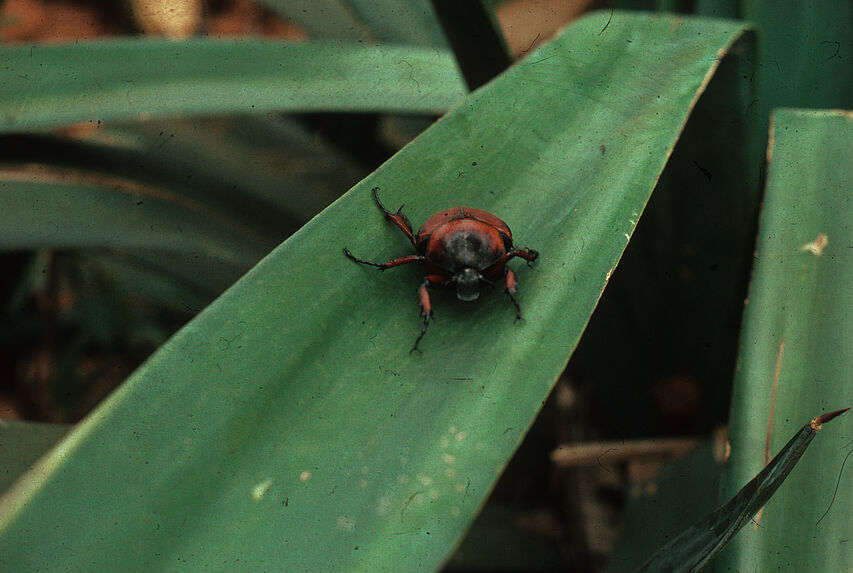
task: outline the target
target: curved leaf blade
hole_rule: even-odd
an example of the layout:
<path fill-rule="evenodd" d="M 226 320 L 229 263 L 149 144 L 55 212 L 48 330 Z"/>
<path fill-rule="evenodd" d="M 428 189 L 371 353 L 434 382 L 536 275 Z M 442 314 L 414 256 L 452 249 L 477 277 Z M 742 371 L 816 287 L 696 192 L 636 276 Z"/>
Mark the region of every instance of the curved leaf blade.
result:
<path fill-rule="evenodd" d="M 351 41 L 363 40 L 384 43 L 414 44 L 437 47 L 446 45 L 445 41 L 429 0 L 348 0 L 344 2 L 337 0 L 315 0 L 308 2 L 301 0 L 261 0 L 261 3 L 303 28 L 311 38 L 328 38 Z"/>
<path fill-rule="evenodd" d="M 715 69 L 717 58 L 744 30 L 738 23 L 616 13 L 604 34 L 609 12 L 581 19 L 555 41 L 484 87 L 285 242 L 171 340 L 3 500 L 0 510 L 0 563 L 26 568 L 59 563 L 70 568 L 122 562 L 141 568 L 215 567 L 226 560 L 275 569 L 405 570 L 438 568 L 465 531 L 566 363 L 634 227 L 690 109 Z M 417 329 L 413 289 L 419 282 L 416 268 L 381 274 L 355 265 L 340 253 L 345 243 L 364 258 L 399 254 L 406 242 L 383 219 L 369 195 L 372 186 L 382 186 L 385 203 L 394 207 L 405 200 L 410 216 L 419 219 L 455 204 L 473 204 L 510 221 L 518 243 L 543 252 L 534 269 L 517 267 L 526 324 L 513 326 L 513 311 L 494 293 L 473 305 L 454 304 L 450 297 L 434 296 L 438 320 L 422 344 L 423 356 L 407 354 Z M 50 532 L 35 551 L 25 532 Z M 86 469 L 106 463 L 110 469 L 92 477 Z"/>
<path fill-rule="evenodd" d="M 739 490 L 737 494 L 716 510 L 684 531 L 654 553 L 643 565 L 636 569 L 636 573 L 697 573 L 711 561 L 743 526 L 750 522 L 778 489 L 798 463 L 824 423 L 849 410 L 845 408 L 816 417 L 800 429 L 760 473 Z"/>
<path fill-rule="evenodd" d="M 849 199 L 853 172 L 849 159 L 853 154 L 853 127 L 850 111 L 779 110 L 774 113 L 768 155 L 770 165 L 760 224 L 753 278 L 745 311 L 738 368 L 733 392 L 730 424 L 731 456 L 724 471 L 724 494 L 729 495 L 761 468 L 798 418 L 853 401 L 853 385 L 849 382 L 853 364 L 848 335 L 853 319 L 853 272 L 849 239 L 853 234 L 853 202 Z M 853 528 L 851 487 L 840 487 L 833 503 L 833 480 L 826 475 L 841 471 L 844 458 L 851 448 L 848 438 L 817 443 L 809 450 L 809 464 L 790 477 L 789 482 L 763 511 L 758 527 L 745 529 L 720 556 L 720 566 L 734 570 L 771 570 L 779 568 L 843 571 L 853 560 L 853 548 L 843 543 L 813 543 L 813 539 L 843 539 Z M 817 523 L 832 501 L 832 508 L 821 522 Z"/>
<path fill-rule="evenodd" d="M 66 169 L 30 168 L 0 170 L 0 199 L 4 203 L 0 215 L 0 250 L 22 250 L 42 248 L 91 248 L 95 247 L 142 248 L 200 255 L 239 267 L 245 267 L 263 256 L 272 246 L 240 222 L 197 201 L 151 186 L 113 177 L 70 173 Z"/>
<path fill-rule="evenodd" d="M 0 95 L 0 132 L 76 123 L 214 113 L 263 113 L 273 111 L 381 111 L 409 113 L 435 113 L 458 103 L 466 91 L 451 54 L 447 50 L 405 46 L 374 46 L 322 44 L 297 44 L 257 40 L 219 41 L 199 39 L 182 42 L 131 40 L 52 46 L 0 47 L 0 84 L 4 85 Z"/>

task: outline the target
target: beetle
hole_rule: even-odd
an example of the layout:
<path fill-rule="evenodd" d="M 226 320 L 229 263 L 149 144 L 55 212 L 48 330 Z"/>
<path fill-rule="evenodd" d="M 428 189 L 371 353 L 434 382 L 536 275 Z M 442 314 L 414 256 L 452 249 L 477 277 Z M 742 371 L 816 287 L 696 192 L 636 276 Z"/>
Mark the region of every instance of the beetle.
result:
<path fill-rule="evenodd" d="M 515 249 L 511 231 L 505 222 L 487 211 L 468 207 L 456 207 L 435 213 L 414 234 L 409 219 L 402 213 L 403 205 L 395 212 L 388 211 L 379 198 L 379 187 L 374 187 L 372 191 L 374 199 L 386 218 L 403 232 L 415 248 L 416 254 L 403 256 L 381 263 L 359 259 L 344 246 L 345 255 L 357 263 L 376 267 L 382 270 L 410 263 L 423 263 L 426 268 L 426 276 L 417 290 L 423 326 L 410 352 L 416 352 L 433 316 L 429 287 L 446 288 L 455 287 L 457 298 L 463 301 L 473 301 L 479 297 L 481 287 L 492 285 L 502 278 L 506 293 L 515 307 L 517 321 L 521 319 L 520 307 L 516 298 L 517 280 L 515 272 L 506 265 L 513 257 L 520 257 L 531 263 L 540 255 L 535 249 Z"/>

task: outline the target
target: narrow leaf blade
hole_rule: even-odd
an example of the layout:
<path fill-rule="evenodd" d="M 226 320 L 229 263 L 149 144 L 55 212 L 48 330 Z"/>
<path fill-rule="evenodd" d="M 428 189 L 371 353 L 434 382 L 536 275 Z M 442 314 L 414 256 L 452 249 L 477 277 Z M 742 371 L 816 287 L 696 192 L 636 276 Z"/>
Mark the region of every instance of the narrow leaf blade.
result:
<path fill-rule="evenodd" d="M 723 480 L 724 493 L 728 495 L 764 465 L 767 455 L 779 447 L 779 439 L 792 431 L 792 421 L 835 405 L 853 402 L 853 384 L 849 383 L 853 365 L 848 333 L 853 320 L 853 268 L 849 239 L 853 234 L 853 202 L 849 201 L 853 170 L 849 159 L 853 154 L 853 124 L 847 111 L 779 110 L 774 113 L 768 155 L 770 164 L 759 232 L 753 278 L 745 311 L 730 419 L 731 454 Z M 828 467 L 839 476 L 844 458 L 850 449 L 849 439 L 823 440 L 810 449 L 808 466 L 795 474 L 763 512 L 758 527 L 745 529 L 719 559 L 721 566 L 736 570 L 773 570 L 780 567 L 832 571 L 845 569 L 853 560 L 853 547 L 843 543 L 832 545 L 812 542 L 813 537 L 842 540 L 853 528 L 853 513 L 841 509 L 853 504 L 853 488 L 841 488 L 826 519 L 816 524 L 832 501 L 832 479 L 827 478 Z M 781 554 L 777 551 L 782 545 L 791 549 Z M 798 534 L 792 534 L 792 524 L 797 524 Z"/>
<path fill-rule="evenodd" d="M 799 430 L 764 469 L 725 504 L 677 536 L 657 551 L 641 566 L 637 569 L 635 573 L 685 573 L 698 571 L 711 561 L 743 526 L 749 523 L 782 484 L 799 461 L 823 424 L 850 408 L 846 408 L 813 419 Z"/>
<path fill-rule="evenodd" d="M 407 113 L 435 113 L 458 103 L 466 90 L 448 50 L 415 47 L 318 44 L 298 44 L 257 40 L 223 41 L 200 39 L 181 42 L 140 40 L 126 40 L 68 45 L 1 48 L 0 90 L 0 132 L 74 123 L 218 113 L 263 113 L 277 111 L 393 111 Z"/>

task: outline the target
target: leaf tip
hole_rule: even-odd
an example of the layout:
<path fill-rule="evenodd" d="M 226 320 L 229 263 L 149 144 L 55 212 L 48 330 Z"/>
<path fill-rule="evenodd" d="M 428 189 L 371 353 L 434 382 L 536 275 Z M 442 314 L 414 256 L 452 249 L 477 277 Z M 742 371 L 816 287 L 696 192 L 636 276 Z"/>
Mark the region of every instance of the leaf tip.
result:
<path fill-rule="evenodd" d="M 823 414 L 811 420 L 810 425 L 812 429 L 816 432 L 820 430 L 823 424 L 830 421 L 836 417 L 850 410 L 850 407 L 841 409 Z"/>

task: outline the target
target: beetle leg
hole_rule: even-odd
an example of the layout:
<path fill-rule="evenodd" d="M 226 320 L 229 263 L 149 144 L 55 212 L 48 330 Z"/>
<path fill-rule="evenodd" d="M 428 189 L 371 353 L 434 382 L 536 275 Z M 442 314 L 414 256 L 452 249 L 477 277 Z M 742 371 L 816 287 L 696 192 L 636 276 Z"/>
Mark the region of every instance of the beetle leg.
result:
<path fill-rule="evenodd" d="M 414 246 L 415 242 L 415 239 L 411 224 L 407 217 L 402 212 L 403 205 L 394 213 L 387 209 L 380 200 L 378 196 L 379 187 L 374 187 L 372 190 L 374 199 L 385 215 L 385 217 L 399 228 L 407 237 L 411 241 Z"/>
<path fill-rule="evenodd" d="M 421 309 L 421 316 L 424 322 L 422 329 L 417 337 L 413 347 L 410 351 L 410 353 L 418 351 L 418 345 L 425 334 L 430 321 L 433 317 L 433 312 L 430 297 L 427 288 L 430 284 L 429 279 L 425 279 L 418 289 L 419 304 Z"/>
<path fill-rule="evenodd" d="M 413 262 L 423 262 L 426 258 L 421 255 L 409 255 L 390 260 L 390 261 L 379 263 L 360 259 L 356 257 L 345 246 L 344 251 L 345 255 L 354 261 L 358 263 L 376 267 L 384 271 L 385 269 Z"/>
<path fill-rule="evenodd" d="M 539 255 L 538 251 L 528 248 L 523 250 L 519 249 L 513 249 L 506 254 L 504 258 L 508 260 L 513 257 L 520 257 L 524 259 L 529 263 L 533 262 L 537 259 Z"/>
<path fill-rule="evenodd" d="M 527 249 L 521 250 L 517 249 L 513 249 L 506 252 L 504 256 L 490 267 L 490 269 L 498 269 L 504 266 L 508 261 L 514 257 L 520 257 L 524 259 L 529 263 L 535 261 L 539 255 L 538 251 L 531 249 Z"/>
<path fill-rule="evenodd" d="M 538 259 L 539 254 L 537 250 L 526 248 L 523 250 L 513 250 L 515 255 L 525 259 L 529 263 L 533 262 Z"/>
<path fill-rule="evenodd" d="M 516 321 L 522 320 L 520 311 L 520 307 L 515 296 L 517 289 L 517 281 L 515 273 L 509 267 L 505 267 L 505 292 L 509 297 L 516 309 Z"/>

